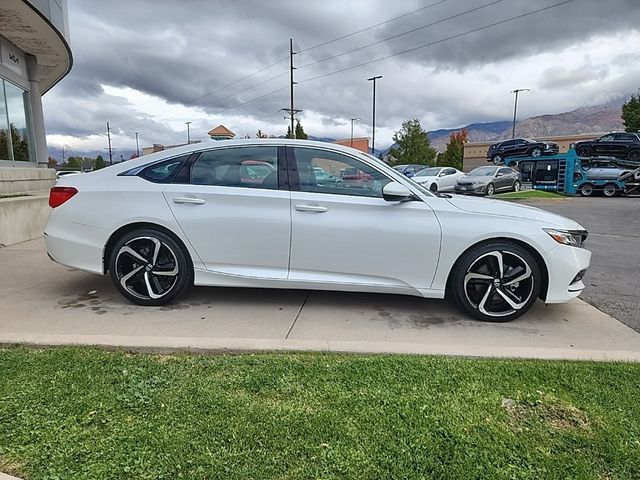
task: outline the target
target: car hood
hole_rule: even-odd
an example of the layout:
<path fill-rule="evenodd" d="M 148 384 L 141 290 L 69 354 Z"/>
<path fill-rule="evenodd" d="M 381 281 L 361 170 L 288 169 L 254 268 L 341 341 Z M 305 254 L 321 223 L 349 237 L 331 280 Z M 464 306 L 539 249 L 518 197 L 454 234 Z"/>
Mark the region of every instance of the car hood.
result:
<path fill-rule="evenodd" d="M 486 183 L 494 180 L 494 176 L 463 176 L 465 177 L 460 177 L 458 180 L 459 183 L 466 183 L 479 182 Z"/>
<path fill-rule="evenodd" d="M 414 181 L 420 183 L 437 180 L 440 177 L 432 176 L 416 176 L 412 177 L 413 182 Z"/>
<path fill-rule="evenodd" d="M 578 223 L 570 219 L 535 207 L 497 200 L 453 195 L 451 198 L 447 199 L 450 204 L 457 208 L 466 212 L 514 218 L 523 219 L 540 222 L 554 227 L 569 230 L 585 230 Z"/>

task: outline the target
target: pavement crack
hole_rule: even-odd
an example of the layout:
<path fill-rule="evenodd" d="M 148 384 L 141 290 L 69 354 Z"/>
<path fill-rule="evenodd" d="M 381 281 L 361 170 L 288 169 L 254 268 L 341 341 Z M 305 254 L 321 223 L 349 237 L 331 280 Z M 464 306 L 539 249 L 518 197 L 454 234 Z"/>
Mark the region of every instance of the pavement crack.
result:
<path fill-rule="evenodd" d="M 309 291 L 308 291 L 290 327 L 285 337 L 285 341 L 289 338 L 290 334 L 300 315 L 309 297 L 311 292 Z"/>

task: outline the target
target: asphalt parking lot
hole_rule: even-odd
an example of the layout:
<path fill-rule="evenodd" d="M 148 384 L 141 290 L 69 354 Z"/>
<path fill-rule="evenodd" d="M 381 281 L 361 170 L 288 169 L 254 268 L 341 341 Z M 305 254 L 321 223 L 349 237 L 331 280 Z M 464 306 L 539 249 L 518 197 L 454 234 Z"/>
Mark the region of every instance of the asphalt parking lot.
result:
<path fill-rule="evenodd" d="M 591 266 L 584 280 L 586 288 L 580 298 L 640 332 L 640 197 L 618 197 L 614 198 L 594 197 L 590 198 L 574 197 L 561 201 L 529 203 L 535 206 L 576 220 L 589 231 L 586 247 L 593 252 Z"/>

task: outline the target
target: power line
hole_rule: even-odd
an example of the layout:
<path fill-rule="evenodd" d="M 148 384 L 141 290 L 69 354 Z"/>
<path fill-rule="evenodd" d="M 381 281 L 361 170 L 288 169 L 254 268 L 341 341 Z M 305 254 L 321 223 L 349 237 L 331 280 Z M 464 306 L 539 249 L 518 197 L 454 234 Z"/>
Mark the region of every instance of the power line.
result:
<path fill-rule="evenodd" d="M 298 52 L 301 53 L 306 52 L 341 40 L 378 27 L 391 22 L 411 15 L 424 10 L 428 9 L 446 2 L 447 0 L 441 0 L 436 2 L 398 16 L 384 21 L 368 27 L 341 36 L 301 50 Z"/>
<path fill-rule="evenodd" d="M 430 27 L 458 17 L 466 15 L 504 1 L 505 0 L 495 0 L 482 5 L 445 18 L 428 24 L 417 27 L 381 40 L 364 45 L 342 53 L 329 56 L 316 61 L 301 65 L 299 68 L 303 68 L 318 64 L 323 62 L 349 54 L 398 38 Z"/>
<path fill-rule="evenodd" d="M 565 1 L 534 10 L 526 13 L 511 17 L 486 25 L 479 27 L 454 35 L 421 45 L 375 59 L 347 67 L 334 71 L 312 77 L 300 81 L 297 83 L 303 83 L 340 73 L 398 56 L 413 52 L 425 48 L 457 38 L 461 37 L 515 20 L 522 18 L 554 8 L 573 2 L 574 0 L 565 0 Z"/>

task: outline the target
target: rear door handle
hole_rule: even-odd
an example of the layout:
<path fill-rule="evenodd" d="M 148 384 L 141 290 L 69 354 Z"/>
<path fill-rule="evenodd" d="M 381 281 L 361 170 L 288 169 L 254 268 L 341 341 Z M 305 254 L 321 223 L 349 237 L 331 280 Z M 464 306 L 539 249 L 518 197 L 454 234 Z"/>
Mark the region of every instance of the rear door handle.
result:
<path fill-rule="evenodd" d="M 174 197 L 172 202 L 179 204 L 194 204 L 199 205 L 204 204 L 207 202 L 203 199 L 194 197 Z"/>
<path fill-rule="evenodd" d="M 295 208 L 297 211 L 306 212 L 310 212 L 323 213 L 328 211 L 328 208 L 320 206 L 314 205 L 296 205 Z"/>

